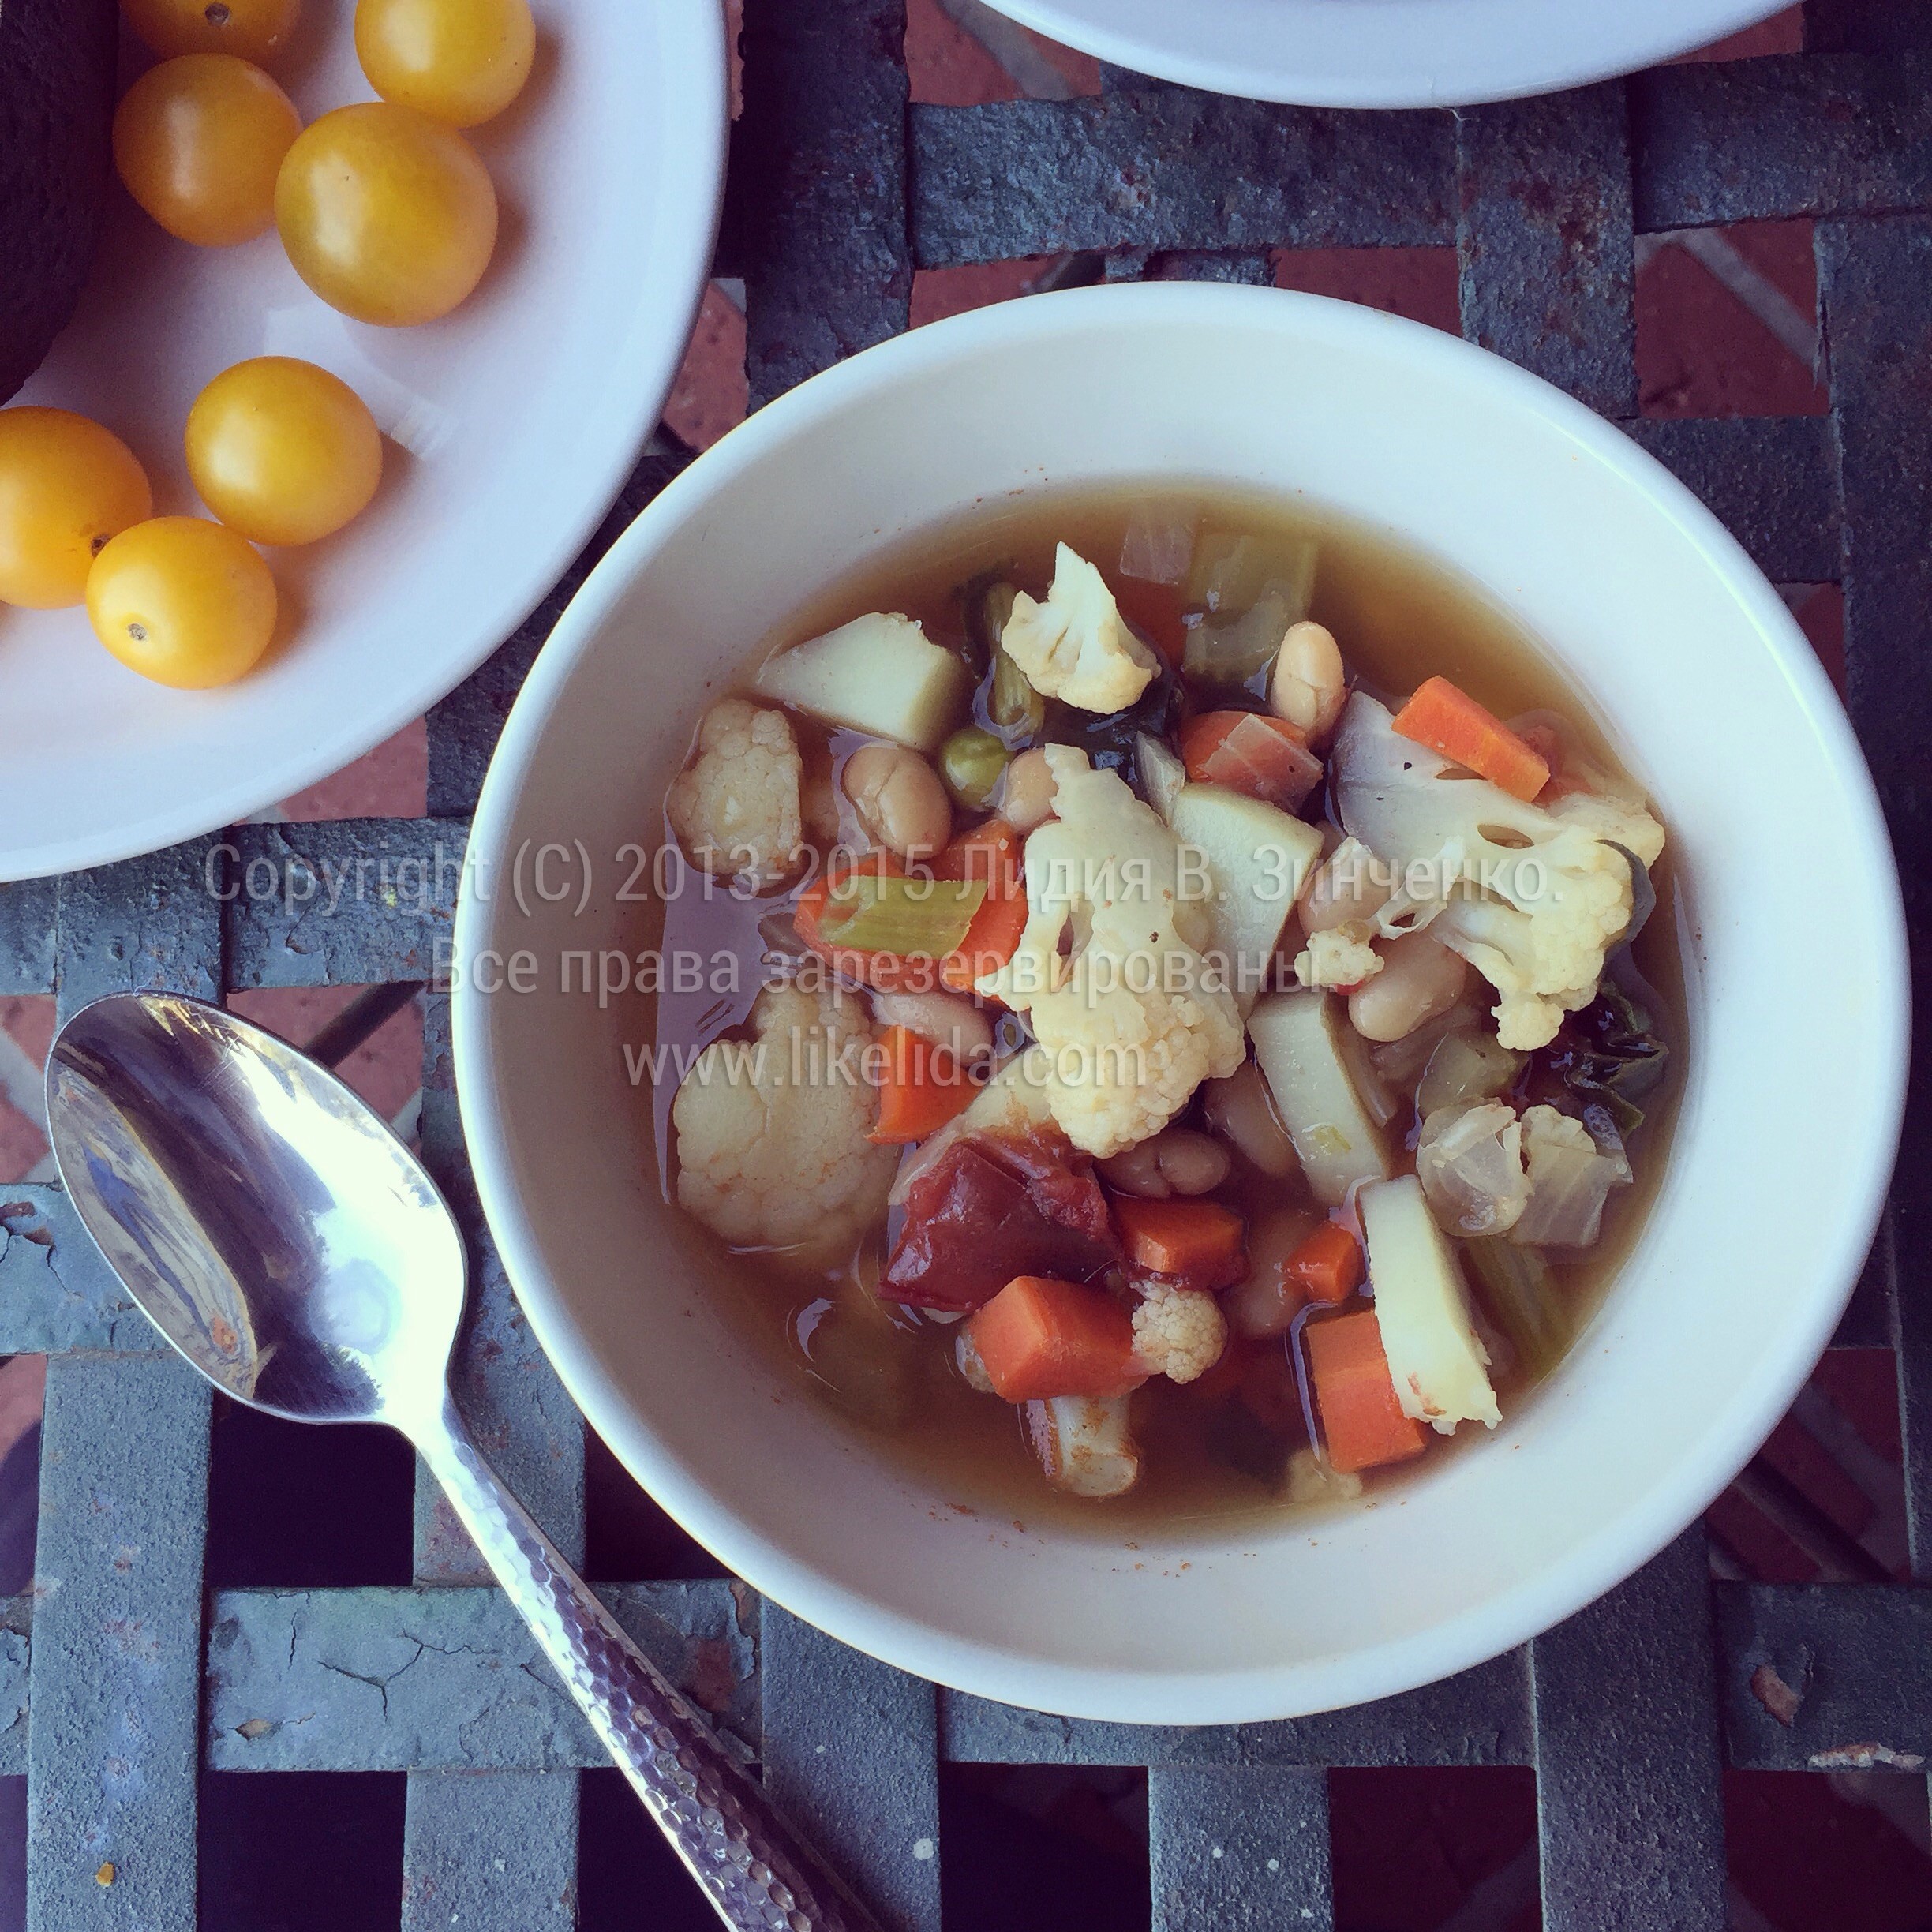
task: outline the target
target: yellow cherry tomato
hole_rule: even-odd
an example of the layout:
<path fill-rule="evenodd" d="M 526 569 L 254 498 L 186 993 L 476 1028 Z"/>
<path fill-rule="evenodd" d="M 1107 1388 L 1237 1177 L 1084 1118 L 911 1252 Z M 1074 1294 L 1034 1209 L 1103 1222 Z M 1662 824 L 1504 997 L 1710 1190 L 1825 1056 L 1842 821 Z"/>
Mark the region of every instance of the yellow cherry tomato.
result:
<path fill-rule="evenodd" d="M 88 417 L 51 406 L 19 406 L 0 410 L 0 602 L 36 608 L 60 608 L 82 602 L 94 558 L 110 537 L 151 515 L 152 497 L 144 468 L 121 440 Z"/>
<path fill-rule="evenodd" d="M 189 54 L 164 61 L 137 79 L 119 103 L 112 126 L 116 170 L 135 200 L 169 233 L 200 246 L 226 246 L 249 239 L 268 227 L 273 218 L 276 172 L 301 129 L 298 114 L 285 93 L 264 71 L 245 60 L 227 54 Z"/>
<path fill-rule="evenodd" d="M 526 0 L 358 0 L 354 19 L 354 43 L 365 76 L 382 98 L 462 129 L 477 125 L 501 112 L 519 92 L 533 65 L 536 30 Z"/>
<path fill-rule="evenodd" d="M 153 52 L 165 57 L 201 53 L 227 53 L 263 63 L 284 48 L 299 18 L 301 0 L 121 0 L 122 11 L 132 30 Z"/>
<path fill-rule="evenodd" d="M 331 373 L 300 359 L 268 355 L 234 365 L 207 384 L 189 411 L 185 428 L 185 454 L 190 477 L 204 502 L 223 522 L 256 543 L 279 545 L 307 544 L 339 530 L 365 507 L 377 487 L 383 465 L 380 432 L 369 410 L 354 391 Z"/>
<path fill-rule="evenodd" d="M 380 102 L 343 107 L 319 118 L 290 148 L 276 182 L 274 211 L 281 239 L 298 273 L 325 302 L 359 320 L 387 326 L 410 326 L 444 316 L 468 295 L 481 277 L 495 245 L 498 208 L 489 173 L 462 134 L 410 109 Z"/>
<path fill-rule="evenodd" d="M 278 609 L 275 583 L 266 563 L 241 535 L 223 526 L 198 517 L 165 516 L 137 523 L 110 541 L 95 560 L 87 585 L 88 614 L 97 638 L 122 663 L 150 680 L 179 688 L 203 688 L 230 683 L 254 667 L 271 641 Z"/>

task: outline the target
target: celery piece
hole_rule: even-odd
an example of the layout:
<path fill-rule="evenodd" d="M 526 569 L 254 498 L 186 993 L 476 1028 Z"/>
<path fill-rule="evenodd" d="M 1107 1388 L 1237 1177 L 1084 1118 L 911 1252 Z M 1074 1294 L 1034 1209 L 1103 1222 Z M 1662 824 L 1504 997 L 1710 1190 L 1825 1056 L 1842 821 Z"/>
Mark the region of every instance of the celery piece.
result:
<path fill-rule="evenodd" d="M 1305 613 L 1305 602 L 1297 598 L 1289 587 L 1271 582 L 1238 616 L 1190 618 L 1186 623 L 1183 669 L 1189 679 L 1231 690 L 1245 687 L 1268 672 L 1288 627 Z"/>
<path fill-rule="evenodd" d="M 962 587 L 960 592 L 969 661 L 976 673 L 983 674 L 992 661 L 1013 607 L 1017 594 L 1016 586 L 995 572 L 976 578 Z"/>
<path fill-rule="evenodd" d="M 1551 1372 L 1567 1350 L 1572 1336 L 1569 1310 L 1541 1254 L 1495 1236 L 1464 1240 L 1461 1245 L 1480 1282 L 1485 1306 L 1515 1345 L 1526 1371 L 1538 1379 Z"/>
<path fill-rule="evenodd" d="M 1042 729 L 1046 717 L 1045 700 L 1004 648 L 995 648 L 985 706 L 990 723 L 1010 749 L 1021 749 Z"/>
<path fill-rule="evenodd" d="M 1317 556 L 1316 545 L 1307 538 L 1275 539 L 1224 531 L 1204 532 L 1196 541 L 1183 590 L 1189 605 L 1231 618 L 1245 613 L 1271 588 L 1279 590 L 1290 607 L 1290 623 L 1306 616 L 1312 597 Z"/>
<path fill-rule="evenodd" d="M 959 949 L 987 891 L 986 880 L 947 880 L 859 873 L 841 882 L 829 893 L 818 929 L 823 942 L 835 948 L 904 957 L 943 957 Z"/>

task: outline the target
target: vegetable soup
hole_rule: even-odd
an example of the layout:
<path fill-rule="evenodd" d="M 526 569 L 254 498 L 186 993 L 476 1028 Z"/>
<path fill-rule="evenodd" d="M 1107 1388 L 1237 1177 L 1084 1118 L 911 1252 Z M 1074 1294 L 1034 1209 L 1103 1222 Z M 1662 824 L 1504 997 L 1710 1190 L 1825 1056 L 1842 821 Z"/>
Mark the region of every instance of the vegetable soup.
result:
<path fill-rule="evenodd" d="M 660 1177 L 700 1238 L 728 1256 L 729 1312 L 818 1398 L 967 1506 L 1022 1519 L 1046 1509 L 1117 1528 L 1346 1502 L 1493 1428 L 1565 1354 L 1630 1242 L 1664 1158 L 1682 1047 L 1681 976 L 1663 826 L 1574 691 L 1502 610 L 1443 564 L 1317 508 L 1223 490 L 1165 489 L 1020 496 L 898 545 L 763 642 L 733 692 L 712 706 L 665 801 L 662 949 L 738 961 L 735 992 L 665 990 L 657 999 Z"/>

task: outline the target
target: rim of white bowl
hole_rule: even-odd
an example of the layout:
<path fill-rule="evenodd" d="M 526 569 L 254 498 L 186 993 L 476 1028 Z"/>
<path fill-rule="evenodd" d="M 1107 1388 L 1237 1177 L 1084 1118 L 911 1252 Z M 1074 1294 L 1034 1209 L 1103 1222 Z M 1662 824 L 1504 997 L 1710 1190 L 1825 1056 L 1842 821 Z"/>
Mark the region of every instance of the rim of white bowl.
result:
<path fill-rule="evenodd" d="M 1707 45 L 1780 12 L 1780 0 L 1706 0 L 1690 11 L 1679 0 L 1629 0 L 1585 29 L 1576 11 L 1538 0 L 1271 0 L 1261 15 L 1214 0 L 1178 10 L 1167 0 L 1121 7 L 1115 0 L 988 0 L 996 9 L 1024 26 L 1113 66 L 1224 95 L 1308 106 L 1384 109 L 1467 106 L 1547 93 L 1625 75 Z M 1162 36 L 1166 23 L 1186 19 L 1197 28 L 1194 46 Z"/>
<path fill-rule="evenodd" d="M 680 6 L 703 47 L 687 97 L 698 138 L 678 149 L 683 190 L 666 195 L 667 207 L 686 208 L 689 218 L 651 260 L 652 285 L 688 289 L 681 327 L 657 331 L 653 346 L 632 344 L 613 362 L 616 401 L 597 417 L 605 430 L 602 450 L 578 473 L 590 480 L 575 514 L 557 526 L 547 544 L 529 551 L 496 617 L 480 623 L 460 654 L 441 661 L 431 674 L 410 680 L 407 662 L 400 663 L 387 701 L 359 715 L 352 727 L 317 738 L 303 753 L 250 771 L 189 803 L 79 840 L 61 840 L 7 855 L 0 878 L 24 881 L 141 857 L 234 824 L 332 776 L 438 704 L 512 636 L 551 591 L 609 511 L 657 423 L 681 364 L 710 274 L 721 213 L 728 128 L 728 69 L 721 9 L 709 0 L 657 0 Z"/>
<path fill-rule="evenodd" d="M 1904 910 L 1889 838 L 1867 766 L 1837 695 L 1775 590 L 1712 512 L 1664 467 L 1604 419 L 1537 376 L 1443 331 L 1331 298 L 1225 284 L 1128 284 L 1052 292 L 965 313 L 897 337 L 843 361 L 766 406 L 674 479 L 618 539 L 560 617 L 507 719 L 473 822 L 454 932 L 453 1041 L 461 1114 L 481 1200 L 509 1278 L 537 1338 L 572 1397 L 635 1480 L 692 1536 L 762 1594 L 840 1639 L 904 1670 L 983 1698 L 1095 1720 L 1189 1724 L 1269 1720 L 1376 1700 L 1447 1677 L 1513 1649 L 1585 1606 L 1658 1554 L 1727 1486 L 1780 1419 L 1834 1331 L 1869 1249 L 1889 1186 L 1904 1114 L 1911 1013 Z M 759 462 L 769 449 L 831 416 L 872 387 L 1027 337 L 1089 330 L 1096 318 L 1249 321 L 1267 304 L 1290 304 L 1361 331 L 1397 335 L 1413 360 L 1482 365 L 1503 406 L 1545 417 L 1668 515 L 1747 608 L 1829 757 L 1859 835 L 1859 877 L 1878 892 L 1886 961 L 1871 1005 L 1873 1028 L 1893 1043 L 1886 1084 L 1849 1128 L 1861 1189 L 1846 1204 L 1817 1295 L 1706 1430 L 1701 1455 L 1627 1506 L 1575 1551 L 1497 1597 L 1428 1631 L 1334 1658 L 1195 1675 L 1045 1663 L 1019 1650 L 937 1630 L 884 1606 L 775 1548 L 713 1497 L 700 1473 L 671 1452 L 619 1389 L 571 1320 L 521 1198 L 515 1165 L 498 1123 L 507 1106 L 488 1055 L 488 1005 L 466 965 L 489 945 L 497 902 L 468 889 L 477 868 L 496 863 L 551 715 L 582 654 L 685 513 Z"/>

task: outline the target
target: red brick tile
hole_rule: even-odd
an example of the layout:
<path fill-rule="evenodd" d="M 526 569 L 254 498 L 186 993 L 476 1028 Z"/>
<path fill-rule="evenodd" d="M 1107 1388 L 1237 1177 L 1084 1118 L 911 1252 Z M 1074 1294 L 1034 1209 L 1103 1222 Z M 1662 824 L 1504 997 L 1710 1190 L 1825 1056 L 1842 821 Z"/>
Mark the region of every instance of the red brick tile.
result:
<path fill-rule="evenodd" d="M 1679 58 L 1683 62 L 1731 60 L 1799 51 L 1803 45 L 1803 9 L 1793 6 L 1766 20 Z"/>
<path fill-rule="evenodd" d="M 0 997 L 0 1030 L 4 1030 L 37 1066 L 43 1066 L 56 1030 L 55 1002 L 51 994 Z"/>
<path fill-rule="evenodd" d="M 1651 417 L 1824 414 L 1829 398 L 1807 365 L 1702 263 L 1679 245 L 1659 247 L 1638 271 L 1636 294 L 1637 353 L 1642 414 Z M 1815 316 L 1815 272 L 1809 222 L 1787 222 L 1724 229 L 1716 231 L 1807 321 Z"/>
<path fill-rule="evenodd" d="M 695 449 L 707 448 L 744 417 L 748 402 L 745 365 L 746 334 L 743 316 L 715 283 L 707 286 L 694 334 L 663 414 L 666 427 Z"/>
<path fill-rule="evenodd" d="M 426 812 L 427 743 L 425 723 L 419 718 L 340 771 L 283 801 L 281 810 L 290 821 L 309 822 L 365 817 L 421 817 Z"/>
<path fill-rule="evenodd" d="M 1730 1873 L 1742 1893 L 1784 1932 L 1923 1932 L 1932 1897 L 1932 1875 L 1924 1855 L 1877 1810 L 1845 1802 L 1825 1778 L 1811 1774 L 1728 1770 L 1724 1775 L 1726 1842 Z"/>
<path fill-rule="evenodd" d="M 905 54 L 913 101 L 934 104 L 963 106 L 1022 98 L 1028 92 L 979 39 L 951 18 L 936 0 L 908 0 Z M 1071 96 L 1096 95 L 1100 90 L 1098 65 L 1092 58 L 1016 25 L 1009 29 L 1058 77 L 1054 91 Z"/>
<path fill-rule="evenodd" d="M 47 1156 L 49 1146 L 41 1126 L 13 1105 L 9 1099 L 0 1095 L 0 1184 L 23 1181 Z"/>
<path fill-rule="evenodd" d="M 43 1410 L 46 1362 L 44 1356 L 24 1354 L 9 1357 L 0 1364 L 0 1462 L 21 1438 L 40 1421 Z"/>
<path fill-rule="evenodd" d="M 1811 1377 L 1865 1441 L 1880 1456 L 1895 1465 L 1902 1463 L 1902 1440 L 1896 1360 L 1889 1349 L 1832 1350 L 1823 1357 Z"/>
<path fill-rule="evenodd" d="M 1793 613 L 1841 697 L 1844 695 L 1846 668 L 1844 602 L 1841 586 L 1834 583 L 1808 587 L 1801 601 L 1793 605 Z"/>
<path fill-rule="evenodd" d="M 1518 1769 L 1458 1769 L 1337 1768 L 1328 1777 L 1337 1926 L 1386 1932 L 1433 1932 L 1484 1879 L 1511 1863 L 1534 1839 L 1536 1823 L 1534 1773 Z"/>
<path fill-rule="evenodd" d="M 1819 1569 L 1809 1556 L 1735 1490 L 1728 1490 L 1717 1498 L 1705 1514 L 1705 1521 L 1714 1536 L 1732 1552 L 1750 1578 L 1768 1582 L 1803 1582 L 1816 1581 Z"/>
<path fill-rule="evenodd" d="M 1275 251 L 1274 277 L 1277 286 L 1346 300 L 1421 321 L 1454 334 L 1459 333 L 1456 255 L 1454 248 L 1446 247 L 1335 249 Z"/>
<path fill-rule="evenodd" d="M 1870 1526 L 1877 1512 L 1875 1506 L 1826 1450 L 1799 1424 L 1788 1417 L 1777 1426 L 1760 1453 L 1768 1464 L 1791 1481 L 1825 1516 L 1855 1540 Z"/>
<path fill-rule="evenodd" d="M 420 1012 L 413 1005 L 393 1016 L 334 1070 L 386 1118 L 394 1118 L 421 1088 L 424 1034 Z M 348 1005 L 361 988 L 332 987 L 314 989 L 261 989 L 230 993 L 227 1003 L 230 1009 L 297 1045 L 305 1046 L 321 1028 Z"/>
<path fill-rule="evenodd" d="M 1053 257 L 1035 257 L 998 263 L 915 271 L 911 300 L 911 321 L 914 328 L 971 309 L 1029 294 L 1035 280 L 1052 262 Z"/>

